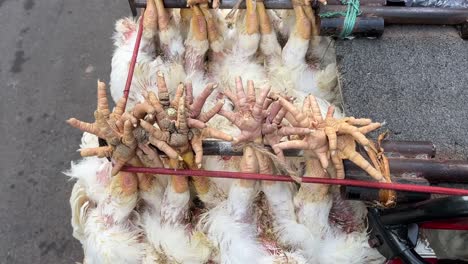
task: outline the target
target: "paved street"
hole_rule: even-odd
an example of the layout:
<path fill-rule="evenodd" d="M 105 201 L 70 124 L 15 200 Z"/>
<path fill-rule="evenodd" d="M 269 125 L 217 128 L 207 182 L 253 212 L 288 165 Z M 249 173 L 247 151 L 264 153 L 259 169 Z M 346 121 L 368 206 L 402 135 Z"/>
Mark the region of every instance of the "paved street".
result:
<path fill-rule="evenodd" d="M 63 122 L 71 116 L 91 121 L 95 98 L 96 78 L 109 81 L 113 24 L 116 19 L 129 13 L 127 0 L 113 0 L 66 1 L 62 0 L 0 0 L 0 54 L 1 120 L 0 133 L 2 140 L 0 146 L 0 263 L 73 263 L 81 260 L 81 245 L 71 236 L 70 217 L 68 199 L 73 184 L 61 172 L 68 168 L 70 161 L 80 158 L 77 151 L 80 133 Z M 394 139 L 434 140 L 444 154 L 454 153 L 453 158 L 466 158 L 468 154 L 467 120 L 468 106 L 468 41 L 462 41 L 452 27 L 393 27 L 387 28 L 384 37 L 378 40 L 355 40 L 337 43 L 337 48 L 343 74 L 345 106 L 348 113 L 358 116 L 368 116 L 380 121 L 386 121 Z"/>

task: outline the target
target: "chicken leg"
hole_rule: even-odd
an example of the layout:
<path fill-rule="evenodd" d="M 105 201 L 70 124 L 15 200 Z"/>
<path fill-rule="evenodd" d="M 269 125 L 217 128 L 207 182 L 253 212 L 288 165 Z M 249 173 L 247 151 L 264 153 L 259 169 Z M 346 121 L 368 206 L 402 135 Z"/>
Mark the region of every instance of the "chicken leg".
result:
<path fill-rule="evenodd" d="M 204 69 L 205 55 L 208 49 L 208 40 L 207 27 L 203 13 L 198 5 L 191 6 L 192 14 L 191 18 L 190 27 L 187 39 L 185 42 L 186 48 L 185 59 L 185 70 L 189 78 L 195 74 L 199 74 L 203 75 Z"/>

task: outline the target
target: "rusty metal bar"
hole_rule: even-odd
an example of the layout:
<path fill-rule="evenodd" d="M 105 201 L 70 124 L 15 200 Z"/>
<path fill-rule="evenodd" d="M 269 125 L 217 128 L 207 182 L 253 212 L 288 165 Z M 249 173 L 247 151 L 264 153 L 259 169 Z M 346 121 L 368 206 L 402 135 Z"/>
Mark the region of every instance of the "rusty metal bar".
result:
<path fill-rule="evenodd" d="M 466 23 L 468 18 L 468 9 L 444 8 L 414 7 L 383 6 L 381 7 L 373 6 L 361 6 L 360 10 L 364 16 L 374 16 L 381 17 L 385 20 L 385 24 L 449 24 L 454 25 Z M 320 10 L 323 12 L 341 12 L 346 11 L 346 6 L 336 5 L 327 5 Z"/>
<path fill-rule="evenodd" d="M 408 155 L 415 156 L 423 154 L 427 155 L 428 159 L 434 157 L 436 153 L 436 147 L 432 142 L 428 141 L 384 141 L 382 146 L 386 153 L 400 153 L 404 155 L 404 156 Z"/>

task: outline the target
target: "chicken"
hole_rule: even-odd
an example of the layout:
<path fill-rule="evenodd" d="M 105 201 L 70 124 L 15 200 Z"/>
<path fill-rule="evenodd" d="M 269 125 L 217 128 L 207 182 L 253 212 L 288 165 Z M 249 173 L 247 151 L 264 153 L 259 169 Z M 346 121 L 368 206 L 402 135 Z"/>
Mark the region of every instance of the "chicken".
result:
<path fill-rule="evenodd" d="M 283 48 L 280 46 L 275 29 L 271 22 L 270 16 L 275 15 L 273 12 L 267 12 L 262 2 L 257 2 L 257 8 L 260 20 L 261 42 L 260 49 L 264 56 L 269 79 L 273 91 L 298 98 L 304 98 L 307 94 L 312 94 L 327 101 L 339 103 L 339 96 L 336 91 L 337 81 L 336 65 L 332 64 L 328 65 L 323 71 L 319 70 L 316 65 L 312 65 L 307 59 L 309 51 L 324 46 L 328 49 L 328 45 L 323 44 L 319 45 L 318 31 L 313 12 L 307 1 L 298 1 L 294 0 L 293 5 L 295 16 L 295 22 L 293 26 L 287 42 Z M 285 24 L 290 22 L 283 21 Z"/>
<path fill-rule="evenodd" d="M 212 111 L 202 112 L 204 98 L 195 98 L 195 103 L 190 102 L 193 98 L 186 101 L 184 86 L 178 86 L 175 99 L 171 102 L 164 76 L 159 72 L 157 76 L 158 98 L 151 90 L 144 102 L 137 103 L 130 112 L 124 112 L 121 99 L 112 113 L 108 108 L 105 83 L 98 82 L 97 91 L 98 97 L 94 123 L 87 123 L 73 118 L 68 121 L 71 125 L 87 132 L 93 133 L 106 141 L 108 146 L 102 147 L 94 146 L 81 149 L 82 156 L 112 157 L 114 166 L 108 161 L 109 177 L 112 191 L 112 183 L 128 183 L 132 175 L 135 186 L 138 178 L 141 198 L 147 206 L 141 209 L 142 220 L 141 225 L 152 248 L 144 244 L 145 261 L 162 257 L 184 263 L 206 263 L 212 249 L 204 243 L 203 236 L 197 235 L 192 236 L 192 232 L 188 230 L 189 218 L 190 193 L 186 177 L 172 176 L 166 188 L 163 182 L 153 179 L 151 175 L 141 174 L 136 175 L 120 172 L 120 168 L 126 163 L 138 166 L 144 165 L 161 167 L 162 163 L 155 152 L 145 145 L 148 141 L 167 155 L 169 167 L 176 169 L 192 168 L 201 163 L 201 143 L 204 138 L 217 138 L 230 141 L 232 137 L 208 127 L 204 124 L 221 108 L 222 104 Z M 108 215 L 119 209 L 112 208 L 119 205 L 116 199 L 120 197 L 118 192 L 113 200 L 103 199 L 102 210 L 114 210 L 102 216 L 126 220 L 121 216 Z M 93 256 L 108 249 L 92 246 L 99 237 L 94 236 L 86 240 L 98 253 L 89 253 Z M 134 210 L 138 195 L 136 191 L 131 193 L 134 200 L 128 206 Z M 92 214 L 91 225 L 100 219 L 100 215 Z M 187 108 L 197 115 L 190 119 Z M 107 194 L 107 190 L 98 189 L 99 193 Z M 81 198 L 72 198 L 79 203 L 83 203 Z M 137 260 L 142 259 L 132 255 L 128 257 Z M 89 173 L 93 173 L 92 168 L 87 168 Z M 207 88 L 205 93 L 210 93 L 211 89 Z M 157 127 L 152 126 L 153 121 L 157 123 Z M 78 222 L 81 217 L 73 217 Z M 85 225 L 85 230 L 76 234 L 87 232 Z M 110 179 L 111 174 L 116 176 Z M 99 230 L 104 228 L 98 226 Z M 115 241 L 110 239 L 109 243 Z"/>
<path fill-rule="evenodd" d="M 139 211 L 141 216 L 141 226 L 146 235 L 147 239 L 154 249 L 156 257 L 155 263 L 167 261 L 178 263 L 205 263 L 209 258 L 211 251 L 210 245 L 201 233 L 196 232 L 192 233 L 188 228 L 189 224 L 188 220 L 190 195 L 188 191 L 180 192 L 176 192 L 173 186 L 173 181 L 166 182 L 162 181 L 163 177 L 159 177 L 151 175 L 144 175 L 139 179 L 140 195 L 143 204 L 140 207 Z M 138 155 L 146 167 L 163 167 L 163 163 L 155 150 L 150 147 L 145 145 L 141 145 Z"/>
<path fill-rule="evenodd" d="M 327 101 L 340 102 L 335 90 L 337 78 L 335 64 L 317 65 L 317 58 L 329 43 L 318 38 L 314 14 L 308 1 L 293 0 L 294 15 L 281 18 L 266 10 L 263 1 L 246 0 L 247 10 L 240 11 L 233 29 L 228 29 L 218 10 L 210 10 L 206 0 L 188 0 L 189 10 L 169 12 L 164 8 L 162 0 L 148 0 L 143 22 L 143 34 L 128 101 L 121 97 L 137 33 L 138 23 L 130 19 L 118 20 L 114 37 L 116 49 L 112 60 L 111 93 L 117 104 L 112 113 L 108 107 L 105 84 L 98 82 L 98 105 L 93 124 L 71 119 L 68 124 L 96 135 L 107 142 L 107 146 L 97 146 L 95 136 L 84 135 L 81 153 L 85 158 L 68 173 L 78 179 L 71 196 L 73 235 L 83 243 L 87 263 L 99 263 L 109 261 L 132 263 L 342 263 L 377 263 L 382 257 L 368 246 L 364 225 L 365 208 L 359 203 L 343 201 L 332 187 L 318 184 L 295 184 L 276 182 L 216 179 L 172 175 L 168 177 L 141 173 L 136 174 L 119 171 L 125 165 L 187 169 L 225 170 L 272 174 L 289 174 L 297 180 L 300 173 L 291 169 L 282 154 L 282 149 L 303 149 L 305 157 L 305 177 L 344 177 L 343 159 L 350 159 L 380 182 L 386 180 L 373 159 L 370 164 L 355 152 L 356 142 L 371 150 L 373 146 L 364 135 L 381 125 L 366 119 L 344 118 L 341 113 L 334 113 Z M 226 140 L 243 149 L 243 157 L 203 157 L 202 140 L 207 138 Z M 201 217 L 193 206 L 193 187 L 203 204 Z M 301 112 L 295 105 L 293 97 L 305 98 Z M 265 150 L 265 145 L 273 146 L 276 156 Z M 279 36 L 288 39 L 284 47 L 280 46 Z M 293 162 L 296 170 L 301 159 L 296 158 Z M 232 103 L 224 105 L 224 96 Z M 323 98 L 306 97 L 309 93 Z M 160 157 L 157 150 L 162 151 L 166 157 Z M 111 157 L 111 163 L 103 157 Z"/>
<path fill-rule="evenodd" d="M 302 112 L 298 110 L 285 99 L 279 97 L 279 102 L 292 114 L 287 117 L 289 122 L 299 127 L 315 128 L 315 132 L 305 137 L 301 140 L 295 140 L 279 143 L 273 146 L 276 153 L 281 157 L 281 150 L 290 148 L 297 149 L 304 149 L 306 160 L 305 177 L 320 177 L 324 178 L 332 176 L 337 178 L 340 168 L 334 157 L 349 158 L 359 166 L 372 174 L 374 168 L 354 151 L 353 155 L 343 155 L 343 151 L 351 151 L 344 146 L 349 146 L 350 142 L 359 139 L 363 142 L 362 135 L 380 127 L 380 123 L 373 123 L 364 119 L 345 118 L 339 119 L 335 122 L 347 122 L 363 126 L 355 129 L 361 134 L 347 135 L 351 130 L 334 131 L 330 134 L 330 128 L 325 125 L 326 119 L 333 120 L 333 107 L 329 107 L 325 120 L 318 103 L 313 96 L 305 98 Z M 340 263 L 344 262 L 359 263 L 383 263 L 383 257 L 375 250 L 368 247 L 366 231 L 361 224 L 361 229 L 356 227 L 348 232 L 329 223 L 330 213 L 333 203 L 333 198 L 328 185 L 316 184 L 302 184 L 294 199 L 296 209 L 299 222 L 307 227 L 316 241 L 316 247 L 312 250 L 307 252 L 309 260 L 313 259 L 319 263 Z M 337 140 L 340 147 L 336 150 L 334 145 Z M 350 210 L 343 210 L 342 214 Z M 329 156 L 331 152 L 331 161 Z"/>
<path fill-rule="evenodd" d="M 70 170 L 65 174 L 71 177 L 77 179 L 72 192 L 70 203 L 72 210 L 72 224 L 74 237 L 82 243 L 84 251 L 84 263 L 141 263 L 146 256 L 148 247 L 146 243 L 141 241 L 142 232 L 136 225 L 137 218 L 134 209 L 137 202 L 137 182 L 135 174 L 122 172 L 111 178 L 111 163 L 104 158 L 88 157 L 77 163 L 73 163 Z M 84 134 L 81 147 L 97 147 L 97 137 Z"/>
<path fill-rule="evenodd" d="M 174 100 L 171 101 L 163 76 L 158 75 L 158 98 L 149 93 L 151 102 L 154 108 L 161 112 L 156 115 L 158 128 L 141 119 L 140 124 L 150 135 L 149 141 L 153 144 L 157 144 L 157 140 L 165 142 L 178 153 L 180 158 L 170 158 L 168 162 L 169 167 L 175 169 L 182 169 L 186 168 L 197 169 L 201 167 L 202 153 L 201 143 L 204 138 L 216 138 L 231 141 L 232 137 L 206 126 L 206 122 L 221 108 L 222 104 L 208 112 L 202 112 L 203 104 L 212 90 L 209 86 L 201 93 L 207 95 L 193 98 L 190 92 L 187 100 L 184 85 L 178 87 Z M 210 255 L 211 249 L 203 237 L 202 233 L 194 232 L 186 228 L 190 225 L 189 209 L 191 197 L 187 177 L 173 175 L 170 179 L 161 202 L 159 213 L 154 210 L 144 217 L 149 239 L 156 249 L 160 248 L 168 258 L 180 263 L 205 263 Z M 203 182 L 195 181 L 197 190 L 204 188 Z M 152 165 L 161 166 L 160 161 Z M 148 155 L 149 149 L 143 149 Z M 151 159 L 158 161 L 157 157 Z M 157 156 L 154 152 L 150 155 Z"/>
<path fill-rule="evenodd" d="M 205 214 L 201 221 L 201 227 L 219 249 L 219 258 L 221 263 L 242 263 L 249 261 L 256 263 L 271 263 L 279 260 L 283 254 L 289 256 L 289 260 L 281 263 L 306 263 L 298 252 L 281 251 L 278 255 L 268 252 L 258 236 L 257 228 L 263 224 L 255 221 L 256 217 L 253 207 L 255 199 L 260 191 L 258 182 L 245 180 L 235 180 L 230 187 L 226 201 L 222 202 Z M 248 92 L 246 96 L 242 83 L 242 79 L 238 77 L 236 81 L 236 95 L 232 94 L 231 99 L 235 107 L 234 113 L 221 109 L 219 114 L 225 117 L 241 130 L 241 134 L 233 140 L 235 144 L 243 144 L 244 154 L 240 163 L 240 170 L 244 172 L 265 173 L 270 167 L 269 160 L 264 156 L 264 152 L 257 149 L 257 145 L 263 145 L 262 132 L 263 122 L 266 116 L 264 110 L 266 99 L 270 89 L 265 87 L 257 97 L 255 93 L 255 88 L 252 81 L 248 80 Z"/>
<path fill-rule="evenodd" d="M 156 72 L 161 72 L 166 76 L 167 82 L 170 87 L 176 87 L 179 82 L 184 81 L 186 75 L 184 69 L 183 62 L 185 50 L 183 43 L 182 37 L 175 20 L 164 7 L 162 0 L 150 0 L 145 11 L 145 15 L 143 23 L 143 32 L 138 55 L 127 104 L 129 110 L 137 103 L 143 101 L 147 91 L 157 91 L 156 76 Z M 110 79 L 111 94 L 115 102 L 122 97 L 124 89 L 138 29 L 137 23 L 128 17 L 117 21 L 115 29 L 114 38 L 115 51 L 112 60 L 112 67 Z"/>

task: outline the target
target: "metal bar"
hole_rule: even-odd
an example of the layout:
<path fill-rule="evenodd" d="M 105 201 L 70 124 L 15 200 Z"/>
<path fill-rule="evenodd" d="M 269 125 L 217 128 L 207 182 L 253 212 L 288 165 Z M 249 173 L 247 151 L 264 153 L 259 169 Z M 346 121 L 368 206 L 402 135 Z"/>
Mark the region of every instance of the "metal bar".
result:
<path fill-rule="evenodd" d="M 137 8 L 136 10 L 137 6 L 136 5 L 135 0 L 128 0 L 132 14 L 133 16 L 137 16 Z M 146 1 L 145 3 L 145 8 L 146 6 Z"/>
<path fill-rule="evenodd" d="M 436 147 L 432 142 L 428 141 L 384 141 L 382 145 L 386 153 L 396 153 L 407 154 L 415 156 L 425 154 L 430 158 L 434 157 L 436 153 Z"/>
<path fill-rule="evenodd" d="M 416 172 L 421 173 L 421 176 L 428 180 L 431 184 L 438 183 L 468 183 L 468 162 L 464 161 L 446 160 L 442 161 L 434 160 L 412 159 L 407 159 L 389 158 L 390 167 L 391 173 Z"/>
<path fill-rule="evenodd" d="M 460 26 L 460 34 L 461 38 L 466 40 L 467 38 L 468 40 L 468 19 L 466 22 L 461 25 Z"/>
<path fill-rule="evenodd" d="M 463 183 L 468 184 L 468 161 L 462 161 L 448 160 L 442 161 L 431 159 L 428 160 L 424 159 L 402 158 L 388 158 L 390 169 L 392 175 L 400 175 L 406 173 L 416 173 L 420 177 L 427 179 L 431 184 L 444 183 Z M 344 164 L 347 173 L 358 171 L 363 171 L 353 163 L 346 160 Z"/>
<path fill-rule="evenodd" d="M 353 36 L 360 37 L 379 37 L 383 34 L 384 30 L 384 19 L 379 17 L 357 17 L 352 33 Z M 324 18 L 320 19 L 320 35 L 325 36 L 338 36 L 342 30 L 344 23 L 344 18 L 339 17 L 337 18 Z"/>
<path fill-rule="evenodd" d="M 274 9 L 285 9 L 280 6 L 288 6 L 287 10 L 288 9 L 292 9 L 292 6 L 289 0 L 286 1 L 282 0 L 264 0 L 265 4 L 267 8 Z M 170 8 L 185 8 L 187 4 L 187 0 L 163 0 L 165 7 Z M 360 3 L 361 6 L 383 6 L 386 4 L 386 0 L 361 0 Z M 220 3 L 220 9 L 230 9 L 236 4 L 237 0 L 221 0 Z M 147 1 L 145 0 L 128 0 L 133 2 L 137 8 L 145 8 Z M 342 5 L 341 0 L 328 0 L 326 4 L 333 5 Z M 245 3 L 242 3 L 240 8 L 245 8 Z M 211 3 L 209 3 L 209 4 L 211 8 Z"/>
<path fill-rule="evenodd" d="M 375 189 L 371 189 L 371 190 L 360 187 L 350 186 L 341 186 L 340 188 L 342 196 L 346 199 L 352 200 L 371 201 L 380 201 L 380 191 Z M 430 199 L 431 197 L 429 193 L 398 192 L 396 192 L 396 202 L 397 204 L 418 202 Z M 396 176 L 391 178 L 393 183 L 412 184 L 427 186 L 430 184 L 425 178 L 409 177 Z M 346 179 L 359 180 L 369 180 L 369 176 L 364 173 L 346 172 Z"/>
<path fill-rule="evenodd" d="M 468 217 L 468 195 L 463 197 L 448 197 L 425 201 L 418 203 L 386 210 L 382 212 L 381 220 L 383 224 L 390 225 L 416 223 L 462 217 Z"/>
<path fill-rule="evenodd" d="M 416 156 L 421 154 L 424 155 L 428 155 L 428 157 L 433 157 L 436 151 L 434 146 L 432 142 L 424 141 L 384 141 L 382 146 L 386 152 L 399 153 L 405 156 L 406 155 Z M 236 156 L 242 156 L 242 150 L 233 148 L 230 142 L 225 141 L 205 140 L 204 139 L 203 144 L 204 155 Z M 285 156 L 302 156 L 302 151 L 296 150 L 285 150 L 284 152 Z M 271 151 L 272 151 L 270 146 L 265 147 Z"/>
<path fill-rule="evenodd" d="M 384 18 L 386 24 L 462 24 L 468 21 L 468 9 L 444 8 L 414 7 L 408 7 L 386 6 L 381 7 L 375 6 L 361 6 L 360 10 L 364 16 L 375 16 Z M 323 12 L 341 12 L 346 11 L 346 6 L 334 5 L 328 5 L 320 9 Z"/>
<path fill-rule="evenodd" d="M 264 3 L 267 9 L 292 9 L 291 1 L 287 0 L 265 0 Z M 187 8 L 187 0 L 163 0 L 165 8 Z M 238 0 L 221 0 L 219 7 L 221 9 L 230 9 L 235 6 Z M 135 0 L 135 6 L 141 8 L 146 7 L 146 0 Z M 246 8 L 245 1 L 240 4 L 239 8 L 242 9 Z M 212 7 L 212 0 L 209 4 L 210 8 Z"/>
<path fill-rule="evenodd" d="M 468 16 L 468 9 L 420 7 L 410 7 L 388 6 L 368 6 L 364 5 L 360 7 L 363 16 L 371 16 L 384 17 L 385 23 L 392 24 L 462 24 L 467 22 Z M 264 2 L 267 9 L 292 9 L 292 2 L 288 0 L 265 0 Z M 187 8 L 186 0 L 164 0 L 165 7 L 170 8 Z M 341 5 L 328 5 L 321 8 L 321 12 L 336 11 L 346 11 L 347 6 Z M 230 9 L 236 4 L 238 0 L 222 0 L 220 4 L 219 8 L 224 9 Z M 134 2 L 135 8 L 142 8 L 146 7 L 146 0 L 129 0 Z M 245 8 L 245 2 L 240 5 L 241 9 Z"/>
<path fill-rule="evenodd" d="M 389 157 L 390 171 L 394 174 L 410 173 L 413 172 L 425 178 L 431 183 L 468 183 L 468 161 L 455 161 L 453 160 L 441 161 L 430 159 L 428 160 L 412 158 L 395 158 Z M 408 141 L 404 142 L 391 141 L 383 142 L 383 148 L 387 151 L 396 153 L 413 155 L 424 154 L 431 156 L 435 153 L 435 149 L 432 143 L 428 142 L 412 142 Z M 242 156 L 242 150 L 233 149 L 230 142 L 207 140 L 203 142 L 204 155 L 237 156 Z M 363 171 L 350 161 L 345 161 L 344 163 L 347 174 L 352 171 Z M 302 151 L 294 150 L 287 150 L 283 153 L 288 157 L 302 156 Z M 266 146 L 266 148 L 271 150 L 270 146 Z"/>
<path fill-rule="evenodd" d="M 386 0 L 360 0 L 360 5 L 363 6 L 385 6 L 387 2 Z M 342 4 L 341 0 L 327 0 L 327 5 L 342 5 Z"/>
<path fill-rule="evenodd" d="M 317 178 L 313 177 L 302 177 L 302 183 L 311 183 L 355 186 L 376 189 L 386 189 L 400 191 L 416 192 L 440 194 L 451 195 L 460 195 L 464 196 L 468 195 L 468 190 L 453 188 L 449 188 L 433 186 L 429 186 L 411 185 L 395 183 L 385 183 L 370 181 L 363 181 L 343 179 Z M 259 180 L 289 182 L 295 181 L 289 176 L 283 175 L 275 175 L 252 173 L 221 171 L 189 170 L 180 170 L 161 168 L 135 167 L 128 166 L 124 166 L 121 171 L 152 174 L 187 176 L 225 178 L 236 179 Z"/>

